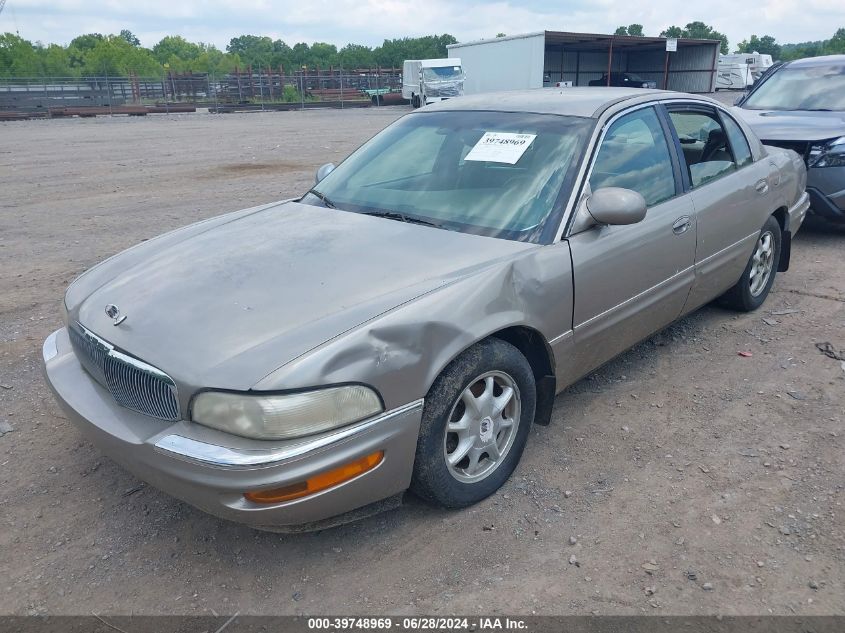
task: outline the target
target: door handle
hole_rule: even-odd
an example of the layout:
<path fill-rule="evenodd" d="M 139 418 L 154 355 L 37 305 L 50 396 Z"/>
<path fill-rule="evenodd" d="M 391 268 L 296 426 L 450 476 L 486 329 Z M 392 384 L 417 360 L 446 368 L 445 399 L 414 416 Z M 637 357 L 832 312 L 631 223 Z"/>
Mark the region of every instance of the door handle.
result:
<path fill-rule="evenodd" d="M 688 216 L 683 216 L 677 219 L 673 224 L 673 233 L 677 235 L 683 234 L 685 232 L 690 228 L 691 224 L 691 218 Z"/>
<path fill-rule="evenodd" d="M 763 194 L 768 191 L 768 184 L 767 180 L 763 179 L 755 183 L 755 189 L 758 193 Z"/>

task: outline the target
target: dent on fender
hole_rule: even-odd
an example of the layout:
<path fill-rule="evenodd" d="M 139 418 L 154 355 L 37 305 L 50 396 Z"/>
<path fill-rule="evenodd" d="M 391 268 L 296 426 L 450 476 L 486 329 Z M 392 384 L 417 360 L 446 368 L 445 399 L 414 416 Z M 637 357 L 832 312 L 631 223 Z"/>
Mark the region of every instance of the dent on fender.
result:
<path fill-rule="evenodd" d="M 553 283 L 554 277 L 571 275 L 568 248 L 540 247 L 527 251 L 524 257 L 504 263 L 495 263 L 392 310 L 328 342 L 273 372 L 253 388 L 259 390 L 302 388 L 320 384 L 359 382 L 373 386 L 382 394 L 387 409 L 424 397 L 437 376 L 460 353 L 483 338 L 508 327 L 525 325 L 540 331 L 547 341 L 558 333 L 543 323 L 561 323 L 560 316 L 527 314 L 526 307 L 541 304 L 538 297 L 552 288 L 571 288 L 570 284 Z M 571 290 L 556 303 L 565 315 L 564 321 L 571 319 Z"/>

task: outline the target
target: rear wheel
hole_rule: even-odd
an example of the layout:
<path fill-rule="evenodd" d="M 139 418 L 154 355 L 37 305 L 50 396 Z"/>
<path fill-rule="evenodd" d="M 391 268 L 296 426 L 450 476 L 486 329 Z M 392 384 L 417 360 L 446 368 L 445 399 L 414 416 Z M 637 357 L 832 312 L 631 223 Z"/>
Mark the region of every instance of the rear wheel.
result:
<path fill-rule="evenodd" d="M 536 389 L 532 370 L 526 358 L 513 346 L 497 339 L 488 339 L 472 347 L 448 365 L 432 386 L 426 398 L 416 454 L 411 490 L 418 495 L 445 507 L 458 508 L 474 504 L 496 491 L 513 472 L 523 452 L 534 416 L 536 401 Z"/>
<path fill-rule="evenodd" d="M 413 108 L 419 108 L 420 106 L 420 100 L 418 95 L 416 95 L 412 94 L 411 103 Z"/>
<path fill-rule="evenodd" d="M 751 257 L 739 281 L 721 299 L 722 303 L 734 309 L 741 311 L 753 311 L 762 305 L 767 297 L 774 282 L 781 250 L 782 233 L 780 225 L 774 217 L 770 216 L 762 228 Z"/>

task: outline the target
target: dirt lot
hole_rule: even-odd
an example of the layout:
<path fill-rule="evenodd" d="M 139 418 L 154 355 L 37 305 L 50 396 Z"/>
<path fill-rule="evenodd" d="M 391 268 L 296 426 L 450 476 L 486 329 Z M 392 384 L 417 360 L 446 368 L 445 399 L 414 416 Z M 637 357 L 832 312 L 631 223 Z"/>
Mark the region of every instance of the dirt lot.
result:
<path fill-rule="evenodd" d="M 644 343 L 557 397 L 552 426 L 535 428 L 518 471 L 499 493 L 469 510 L 446 513 L 409 498 L 403 508 L 355 524 L 313 534 L 289 536 L 261 533 L 208 516 L 139 482 L 83 440 L 54 403 L 41 376 L 40 342 L 60 324 L 59 300 L 68 281 L 104 257 L 164 231 L 219 213 L 302 193 L 319 163 L 339 158 L 406 110 L 399 107 L 367 110 L 41 121 L 0 123 L 0 426 L 14 429 L 0 438 L 0 614 L 89 614 L 331 613 L 692 614 L 845 614 L 845 427 L 845 372 L 840 362 L 821 355 L 813 344 L 826 341 L 845 349 L 844 232 L 809 226 L 794 241 L 792 271 L 779 277 L 766 305 L 755 314 L 738 315 L 710 306 Z"/>

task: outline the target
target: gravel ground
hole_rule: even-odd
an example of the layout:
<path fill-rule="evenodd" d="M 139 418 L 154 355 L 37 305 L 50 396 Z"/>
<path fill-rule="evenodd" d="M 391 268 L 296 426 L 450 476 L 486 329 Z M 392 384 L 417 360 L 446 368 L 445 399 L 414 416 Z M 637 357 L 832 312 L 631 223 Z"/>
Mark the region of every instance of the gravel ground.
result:
<path fill-rule="evenodd" d="M 85 441 L 54 403 L 41 375 L 40 342 L 60 324 L 59 301 L 67 282 L 104 257 L 167 230 L 224 212 L 294 195 L 306 189 L 318 164 L 341 157 L 407 110 L 399 107 L 364 110 L 14 122 L 0 124 L 0 564 L 0 614 L 198 614 L 389 613 L 630 614 L 842 614 L 845 610 L 845 538 L 842 503 L 845 480 L 845 371 L 841 362 L 820 354 L 814 344 L 827 341 L 845 350 L 845 275 L 841 264 L 845 232 L 809 225 L 794 240 L 792 271 L 779 276 L 766 305 L 756 313 L 739 315 L 709 306 L 645 342 L 558 396 L 550 427 L 535 427 L 516 475 L 495 496 L 465 511 L 441 511 L 409 497 L 403 508 L 350 525 L 304 536 L 263 533 L 210 517 L 138 481 Z"/>

